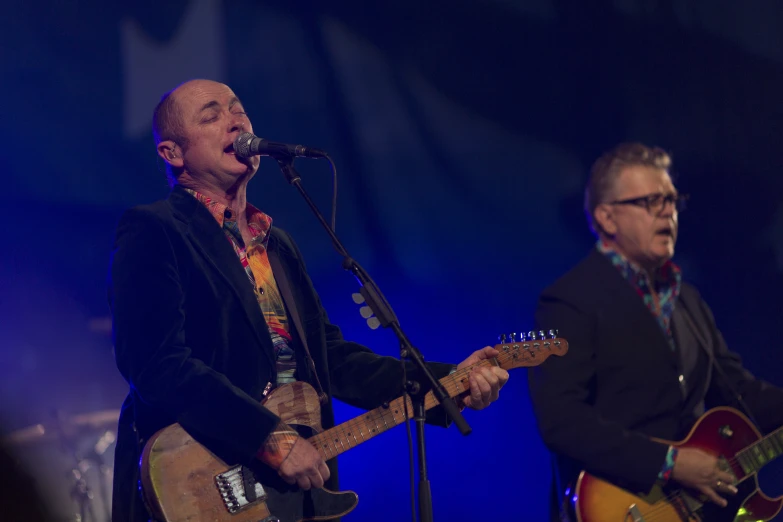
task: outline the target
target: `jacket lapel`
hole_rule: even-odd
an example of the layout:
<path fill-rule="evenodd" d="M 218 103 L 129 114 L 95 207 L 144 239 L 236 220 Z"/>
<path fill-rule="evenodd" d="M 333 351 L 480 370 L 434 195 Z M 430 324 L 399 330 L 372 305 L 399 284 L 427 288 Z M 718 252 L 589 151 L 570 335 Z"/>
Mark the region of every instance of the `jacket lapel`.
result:
<path fill-rule="evenodd" d="M 702 320 L 696 321 L 696 317 L 691 311 L 691 306 L 687 303 L 688 299 L 683 291 L 677 302 L 677 307 L 681 312 L 681 328 L 689 328 L 698 342 L 699 345 L 707 354 L 711 361 L 714 355 L 712 342 L 707 341 L 710 337 L 709 331 L 703 329 L 704 324 Z"/>
<path fill-rule="evenodd" d="M 280 263 L 272 263 L 273 274 L 279 288 L 282 280 L 287 281 L 293 300 L 291 304 L 284 294 L 282 288 L 280 289 L 292 329 L 295 327 L 293 314 L 296 313 L 299 317 L 299 321 L 302 326 L 303 334 L 309 337 L 310 333 L 304 329 L 308 325 L 304 324 L 302 296 L 301 274 L 295 268 L 298 264 L 296 254 L 289 249 L 279 236 L 280 232 L 274 227 L 271 228 L 268 248 L 270 252 L 270 263 L 274 254 Z M 292 305 L 296 310 L 291 310 Z"/>
<path fill-rule="evenodd" d="M 671 350 L 667 337 L 657 320 L 633 287 L 601 252 L 594 250 L 591 254 L 596 257 L 602 275 L 598 275 L 599 280 L 605 281 L 605 296 L 608 307 L 620 315 L 633 317 L 641 336 L 647 337 L 656 348 L 662 350 L 679 369 L 680 365 L 679 356 Z"/>
<path fill-rule="evenodd" d="M 292 284 L 292 291 L 298 287 L 296 279 L 297 273 L 293 270 L 293 266 L 297 263 L 296 255 L 291 251 L 279 237 L 280 231 L 273 226 L 270 231 L 270 235 L 268 247 L 270 251 L 274 251 L 277 255 L 281 262 L 282 273 L 273 268 L 273 274 L 276 280 L 282 277 L 286 277 Z M 300 303 L 299 296 L 295 294 L 296 303 L 298 307 Z"/>
<path fill-rule="evenodd" d="M 178 185 L 172 190 L 168 200 L 173 207 L 174 215 L 185 226 L 184 233 L 196 250 L 228 285 L 241 304 L 246 318 L 274 369 L 275 359 L 273 344 L 264 318 L 246 273 L 233 248 L 215 219 L 203 205 Z"/>
<path fill-rule="evenodd" d="M 282 233 L 278 228 L 272 227 L 268 246 L 270 255 L 270 263 L 275 256 L 280 263 L 272 263 L 273 274 L 283 297 L 291 328 L 291 333 L 295 342 L 304 349 L 295 349 L 297 360 L 297 373 L 302 379 L 310 382 L 320 390 L 322 381 L 318 381 L 318 375 L 313 375 L 314 368 L 308 362 L 308 351 L 310 357 L 318 359 L 326 356 L 317 349 L 321 346 L 319 335 L 320 330 L 312 326 L 306 319 L 305 292 L 309 285 L 303 284 L 303 275 L 299 268 L 299 258 L 282 237 Z M 287 280 L 292 299 L 286 299 L 282 285 Z M 299 326 L 296 325 L 298 315 Z M 315 349 L 314 353 L 309 348 Z"/>

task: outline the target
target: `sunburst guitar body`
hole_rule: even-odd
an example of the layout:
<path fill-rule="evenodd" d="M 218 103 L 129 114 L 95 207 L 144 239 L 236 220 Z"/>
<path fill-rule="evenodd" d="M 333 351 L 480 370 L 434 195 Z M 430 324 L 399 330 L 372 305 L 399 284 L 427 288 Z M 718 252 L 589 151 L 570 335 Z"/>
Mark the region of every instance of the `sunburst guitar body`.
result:
<path fill-rule="evenodd" d="M 732 408 L 720 407 L 708 411 L 698 420 L 687 437 L 681 442 L 659 441 L 681 448 L 697 448 L 718 458 L 719 467 L 734 477 L 734 484 L 739 491 L 737 495 L 724 495 L 729 504 L 724 509 L 709 501 L 702 495 L 672 485 L 667 487 L 655 486 L 651 492 L 643 493 L 630 491 L 582 471 L 573 491 L 569 491 L 574 518 L 579 522 L 760 522 L 769 521 L 778 514 L 783 506 L 783 497 L 771 498 L 764 494 L 759 487 L 757 472 L 767 463 L 783 454 L 783 427 L 763 438 L 752 423 L 742 413 Z"/>

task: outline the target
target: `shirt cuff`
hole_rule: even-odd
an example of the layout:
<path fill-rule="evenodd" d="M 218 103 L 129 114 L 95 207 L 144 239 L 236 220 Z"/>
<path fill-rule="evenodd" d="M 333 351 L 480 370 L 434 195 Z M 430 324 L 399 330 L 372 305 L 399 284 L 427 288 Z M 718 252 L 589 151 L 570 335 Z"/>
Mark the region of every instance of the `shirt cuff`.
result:
<path fill-rule="evenodd" d="M 670 446 L 666 456 L 664 464 L 661 470 L 658 475 L 658 479 L 665 484 L 670 480 L 677 456 L 678 450 L 675 446 Z"/>

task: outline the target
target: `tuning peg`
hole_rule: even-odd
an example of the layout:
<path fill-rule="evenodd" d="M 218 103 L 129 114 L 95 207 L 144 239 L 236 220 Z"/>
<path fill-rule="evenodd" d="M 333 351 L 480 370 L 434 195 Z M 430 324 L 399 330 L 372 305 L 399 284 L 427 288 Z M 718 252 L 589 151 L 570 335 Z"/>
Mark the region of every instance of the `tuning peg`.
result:
<path fill-rule="evenodd" d="M 364 303 L 365 300 L 363 296 L 359 293 L 353 293 L 352 295 L 352 299 L 356 304 L 360 304 Z"/>
<path fill-rule="evenodd" d="M 505 344 L 507 340 L 506 338 L 506 334 L 502 334 L 498 337 L 500 344 Z"/>
<path fill-rule="evenodd" d="M 541 330 L 540 329 L 538 333 L 539 339 L 543 340 L 547 338 L 545 331 Z"/>
<path fill-rule="evenodd" d="M 373 316 L 368 319 L 367 318 L 367 323 L 370 329 L 374 330 L 378 328 L 380 325 L 380 320 L 376 317 Z"/>
<path fill-rule="evenodd" d="M 551 329 L 548 331 L 550 339 L 554 339 L 558 337 L 558 330 L 556 329 Z"/>
<path fill-rule="evenodd" d="M 527 334 L 527 339 L 528 341 L 532 341 L 537 339 L 536 332 L 534 331 L 529 331 Z"/>
<path fill-rule="evenodd" d="M 367 319 L 371 317 L 372 317 L 373 313 L 369 306 L 364 306 L 360 308 L 360 314 L 363 318 Z"/>
<path fill-rule="evenodd" d="M 512 343 L 516 343 L 518 339 L 517 338 L 517 333 L 513 332 L 509 334 L 509 341 Z"/>

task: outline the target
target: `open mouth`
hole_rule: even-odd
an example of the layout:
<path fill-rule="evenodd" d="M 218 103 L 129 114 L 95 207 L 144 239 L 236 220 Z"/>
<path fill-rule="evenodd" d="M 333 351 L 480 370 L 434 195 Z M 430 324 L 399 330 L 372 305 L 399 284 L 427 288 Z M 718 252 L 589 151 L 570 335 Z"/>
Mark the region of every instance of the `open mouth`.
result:
<path fill-rule="evenodd" d="M 665 226 L 656 230 L 655 234 L 656 236 L 660 236 L 672 238 L 674 237 L 674 231 L 673 227 L 669 226 Z"/>
<path fill-rule="evenodd" d="M 233 143 L 232 143 L 225 147 L 224 149 L 224 153 L 234 155 L 235 153 Z"/>

